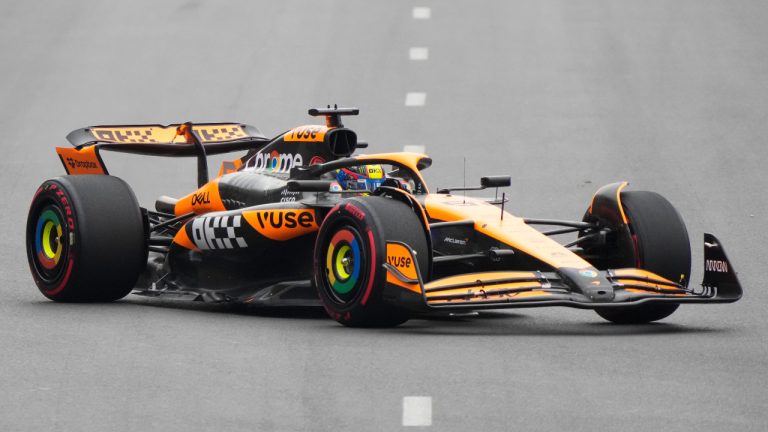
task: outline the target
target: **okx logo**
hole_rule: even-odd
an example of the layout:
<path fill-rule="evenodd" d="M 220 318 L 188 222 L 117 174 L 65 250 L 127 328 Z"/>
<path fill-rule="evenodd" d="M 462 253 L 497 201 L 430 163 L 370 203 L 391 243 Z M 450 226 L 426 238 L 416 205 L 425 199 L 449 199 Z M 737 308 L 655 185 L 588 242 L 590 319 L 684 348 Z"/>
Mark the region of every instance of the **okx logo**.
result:
<path fill-rule="evenodd" d="M 192 240 L 199 249 L 203 250 L 213 250 L 245 248 L 248 246 L 242 236 L 241 229 L 241 215 L 233 216 L 200 217 L 193 220 L 192 225 Z"/>
<path fill-rule="evenodd" d="M 319 230 L 316 220 L 314 209 L 272 209 L 270 210 L 249 211 L 242 213 L 248 223 L 263 236 L 273 240 L 282 241 L 287 240 Z"/>

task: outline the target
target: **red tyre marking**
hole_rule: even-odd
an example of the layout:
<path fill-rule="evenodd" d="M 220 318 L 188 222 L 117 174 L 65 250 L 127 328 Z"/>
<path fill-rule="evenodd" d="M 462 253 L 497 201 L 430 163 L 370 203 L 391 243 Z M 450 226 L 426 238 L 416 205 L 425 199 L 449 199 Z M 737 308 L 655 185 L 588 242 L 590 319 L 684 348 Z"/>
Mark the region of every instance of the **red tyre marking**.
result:
<path fill-rule="evenodd" d="M 71 256 L 68 263 L 67 269 L 64 276 L 62 280 L 58 286 L 51 290 L 47 290 L 45 294 L 55 295 L 61 292 L 64 288 L 67 283 L 72 271 L 74 260 Z"/>
<path fill-rule="evenodd" d="M 361 210 L 349 202 L 345 207 L 345 210 L 351 214 L 355 217 L 360 220 L 364 220 L 366 213 Z"/>
<path fill-rule="evenodd" d="M 375 279 L 376 269 L 376 261 L 375 244 L 372 232 L 369 227 L 367 230 L 369 240 L 371 255 L 371 266 L 372 270 L 370 275 L 367 287 L 361 302 L 362 305 L 365 305 L 369 297 L 372 290 L 373 284 Z"/>

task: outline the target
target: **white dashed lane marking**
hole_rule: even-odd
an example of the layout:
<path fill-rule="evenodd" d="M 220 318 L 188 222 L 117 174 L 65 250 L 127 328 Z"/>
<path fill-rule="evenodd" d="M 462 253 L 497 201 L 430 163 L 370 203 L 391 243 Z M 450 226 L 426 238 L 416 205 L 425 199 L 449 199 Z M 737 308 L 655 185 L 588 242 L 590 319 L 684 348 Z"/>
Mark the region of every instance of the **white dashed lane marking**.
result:
<path fill-rule="evenodd" d="M 405 145 L 403 148 L 403 152 L 420 153 L 425 154 L 425 146 L 421 145 Z"/>
<path fill-rule="evenodd" d="M 405 106 L 424 106 L 426 101 L 426 93 L 422 92 L 410 92 L 406 94 L 405 102 Z"/>
<path fill-rule="evenodd" d="M 402 422 L 403 426 L 432 426 L 432 398 L 428 396 L 407 396 L 403 398 L 403 409 Z"/>
<path fill-rule="evenodd" d="M 423 61 L 429 59 L 429 51 L 427 47 L 412 47 L 409 51 L 409 56 L 410 60 L 419 61 Z"/>
<path fill-rule="evenodd" d="M 412 15 L 413 19 L 420 19 L 424 20 L 432 18 L 431 17 L 431 9 L 428 7 L 414 7 L 413 10 Z"/>

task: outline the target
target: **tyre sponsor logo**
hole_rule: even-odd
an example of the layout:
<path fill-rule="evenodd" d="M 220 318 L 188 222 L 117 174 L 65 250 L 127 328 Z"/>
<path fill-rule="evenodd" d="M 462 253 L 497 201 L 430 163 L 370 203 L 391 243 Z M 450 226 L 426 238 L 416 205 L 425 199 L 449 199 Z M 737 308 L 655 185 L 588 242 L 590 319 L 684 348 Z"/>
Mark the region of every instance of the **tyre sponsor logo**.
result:
<path fill-rule="evenodd" d="M 191 226 L 192 232 L 192 240 L 197 247 L 202 250 L 220 250 L 246 248 L 247 244 L 242 236 L 241 227 L 241 215 L 229 216 L 202 217 L 194 219 Z"/>
<path fill-rule="evenodd" d="M 51 183 L 47 189 L 54 192 L 59 200 L 61 205 L 64 210 L 65 216 L 67 220 L 67 225 L 71 233 L 75 231 L 75 224 L 73 216 L 73 213 L 67 198 L 63 191 L 59 189 L 57 185 Z"/>
<path fill-rule="evenodd" d="M 387 243 L 387 254 L 386 259 L 388 264 L 394 267 L 405 276 L 411 279 L 417 279 L 417 274 L 413 256 L 412 255 L 410 250 L 404 245 L 397 243 Z"/>
<path fill-rule="evenodd" d="M 705 260 L 705 271 L 714 272 L 724 273 L 728 273 L 729 271 L 727 262 L 722 260 Z"/>
<path fill-rule="evenodd" d="M 263 210 L 244 212 L 243 215 L 251 226 L 262 235 L 273 240 L 282 241 L 287 240 L 319 230 L 316 220 L 314 209 L 296 210 L 289 210 L 275 209 L 273 210 Z"/>
<path fill-rule="evenodd" d="M 258 153 L 249 161 L 248 165 L 251 170 L 281 173 L 288 173 L 294 167 L 303 165 L 303 158 L 301 154 L 285 153 L 278 153 L 276 150 L 269 153 Z"/>
<path fill-rule="evenodd" d="M 357 207 L 350 203 L 344 207 L 347 212 L 348 212 L 355 217 L 360 220 L 363 220 L 365 216 L 365 212 L 364 212 Z"/>

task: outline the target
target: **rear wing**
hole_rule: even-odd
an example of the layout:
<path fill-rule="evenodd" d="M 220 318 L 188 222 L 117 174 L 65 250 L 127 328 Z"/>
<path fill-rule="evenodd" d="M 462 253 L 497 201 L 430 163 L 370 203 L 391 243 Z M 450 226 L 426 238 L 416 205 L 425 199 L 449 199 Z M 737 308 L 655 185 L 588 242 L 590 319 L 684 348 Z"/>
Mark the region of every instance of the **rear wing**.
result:
<path fill-rule="evenodd" d="M 67 140 L 78 149 L 84 146 L 95 145 L 102 149 L 148 155 L 177 156 L 195 156 L 197 152 L 186 134 L 190 133 L 202 143 L 207 154 L 216 154 L 249 149 L 256 145 L 270 141 L 258 129 L 250 125 L 235 123 L 211 123 L 197 124 L 185 123 L 166 125 L 116 125 L 94 126 L 75 130 L 67 135 Z"/>
<path fill-rule="evenodd" d="M 198 160 L 198 183 L 201 185 L 208 181 L 207 164 L 207 155 L 226 153 L 236 151 L 258 149 L 271 141 L 255 127 L 239 123 L 208 123 L 194 124 L 188 123 L 165 125 L 152 124 L 142 125 L 109 125 L 95 126 L 78 129 L 67 135 L 68 140 L 75 148 L 56 147 L 56 149 L 68 174 L 109 174 L 99 154 L 99 150 L 105 150 L 157 156 L 196 156 Z"/>

